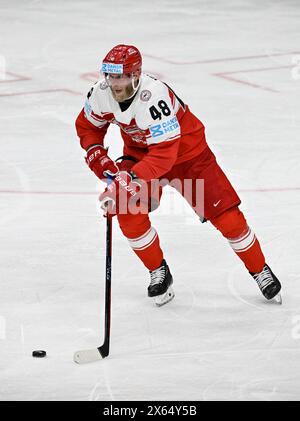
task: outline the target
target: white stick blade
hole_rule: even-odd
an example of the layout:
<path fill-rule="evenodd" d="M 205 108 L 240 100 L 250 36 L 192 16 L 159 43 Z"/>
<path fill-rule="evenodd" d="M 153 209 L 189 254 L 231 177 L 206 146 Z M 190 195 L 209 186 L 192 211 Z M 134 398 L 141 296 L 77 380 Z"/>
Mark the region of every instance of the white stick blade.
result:
<path fill-rule="evenodd" d="M 102 357 L 100 353 L 97 348 L 93 349 L 76 351 L 74 354 L 73 358 L 74 362 L 78 363 L 79 364 L 83 364 L 97 361 L 102 359 Z"/>

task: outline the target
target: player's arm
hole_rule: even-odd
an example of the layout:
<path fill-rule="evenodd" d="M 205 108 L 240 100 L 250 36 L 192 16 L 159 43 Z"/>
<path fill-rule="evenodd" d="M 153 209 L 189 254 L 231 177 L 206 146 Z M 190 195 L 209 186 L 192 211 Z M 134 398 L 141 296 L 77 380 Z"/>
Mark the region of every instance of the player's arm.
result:
<path fill-rule="evenodd" d="M 168 172 L 173 166 L 177 158 L 178 151 L 179 145 L 179 139 L 171 141 L 165 141 L 159 144 L 153 145 L 149 147 L 149 151 L 142 160 L 133 166 L 132 171 L 137 177 L 146 181 L 150 181 L 152 179 L 157 179 Z"/>
<path fill-rule="evenodd" d="M 80 140 L 81 147 L 86 150 L 87 154 L 85 159 L 91 170 L 101 179 L 108 174 L 115 175 L 118 171 L 117 165 L 108 157 L 106 148 L 104 148 L 104 140 L 109 124 L 105 119 L 101 118 L 101 115 L 93 110 L 93 103 L 95 103 L 93 96 L 93 87 L 88 93 L 84 108 L 81 111 L 77 118 L 75 123 L 77 134 Z"/>
<path fill-rule="evenodd" d="M 109 125 L 108 123 L 100 127 L 95 126 L 94 124 L 90 122 L 86 116 L 85 112 L 85 108 L 83 108 L 76 119 L 75 125 L 78 136 L 80 140 L 80 144 L 83 149 L 88 150 L 90 146 L 94 144 L 98 144 L 103 145 L 104 143 L 104 138 L 107 131 Z"/>
<path fill-rule="evenodd" d="M 134 165 L 132 170 L 138 177 L 147 181 L 161 177 L 171 169 L 176 161 L 179 147 L 181 133 L 179 121 L 177 119 L 176 112 L 169 96 L 165 93 L 160 95 L 153 101 L 149 105 L 146 112 L 148 120 L 148 134 L 147 141 L 149 151 L 141 161 Z"/>

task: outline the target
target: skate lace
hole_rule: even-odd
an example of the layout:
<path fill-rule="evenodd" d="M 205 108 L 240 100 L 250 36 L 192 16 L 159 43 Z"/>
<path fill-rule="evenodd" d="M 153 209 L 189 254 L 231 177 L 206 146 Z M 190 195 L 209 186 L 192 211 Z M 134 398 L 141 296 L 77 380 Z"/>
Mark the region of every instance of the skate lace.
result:
<path fill-rule="evenodd" d="M 269 270 L 268 267 L 266 267 L 259 273 L 254 275 L 254 277 L 260 288 L 260 289 L 264 289 L 265 288 L 273 282 L 273 278 L 272 275 Z"/>
<path fill-rule="evenodd" d="M 150 286 L 156 285 L 162 283 L 164 279 L 165 275 L 165 267 L 163 266 L 155 270 L 150 272 L 151 279 L 150 282 Z"/>

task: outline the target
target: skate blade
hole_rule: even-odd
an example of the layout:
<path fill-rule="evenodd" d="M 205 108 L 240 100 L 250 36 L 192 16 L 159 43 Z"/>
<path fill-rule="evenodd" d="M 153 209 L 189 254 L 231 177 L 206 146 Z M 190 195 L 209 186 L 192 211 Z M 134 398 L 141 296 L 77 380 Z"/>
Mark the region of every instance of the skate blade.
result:
<path fill-rule="evenodd" d="M 154 299 L 156 306 L 161 306 L 168 303 L 169 302 L 174 298 L 175 294 L 172 288 L 173 287 L 169 287 L 166 293 L 162 294 L 158 296 L 154 297 Z"/>
<path fill-rule="evenodd" d="M 279 293 L 274 297 L 273 297 L 272 301 L 273 301 L 281 305 L 282 305 L 282 297 L 280 293 Z"/>

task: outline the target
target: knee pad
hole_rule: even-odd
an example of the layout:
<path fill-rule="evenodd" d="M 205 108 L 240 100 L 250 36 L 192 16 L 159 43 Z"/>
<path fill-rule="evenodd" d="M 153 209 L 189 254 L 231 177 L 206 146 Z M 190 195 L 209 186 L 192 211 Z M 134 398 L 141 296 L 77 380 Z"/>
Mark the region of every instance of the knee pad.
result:
<path fill-rule="evenodd" d="M 211 218 L 211 223 L 221 232 L 223 236 L 229 239 L 236 238 L 240 236 L 248 227 L 247 222 L 243 214 L 237 206 L 226 211 L 220 215 L 212 219 Z"/>

